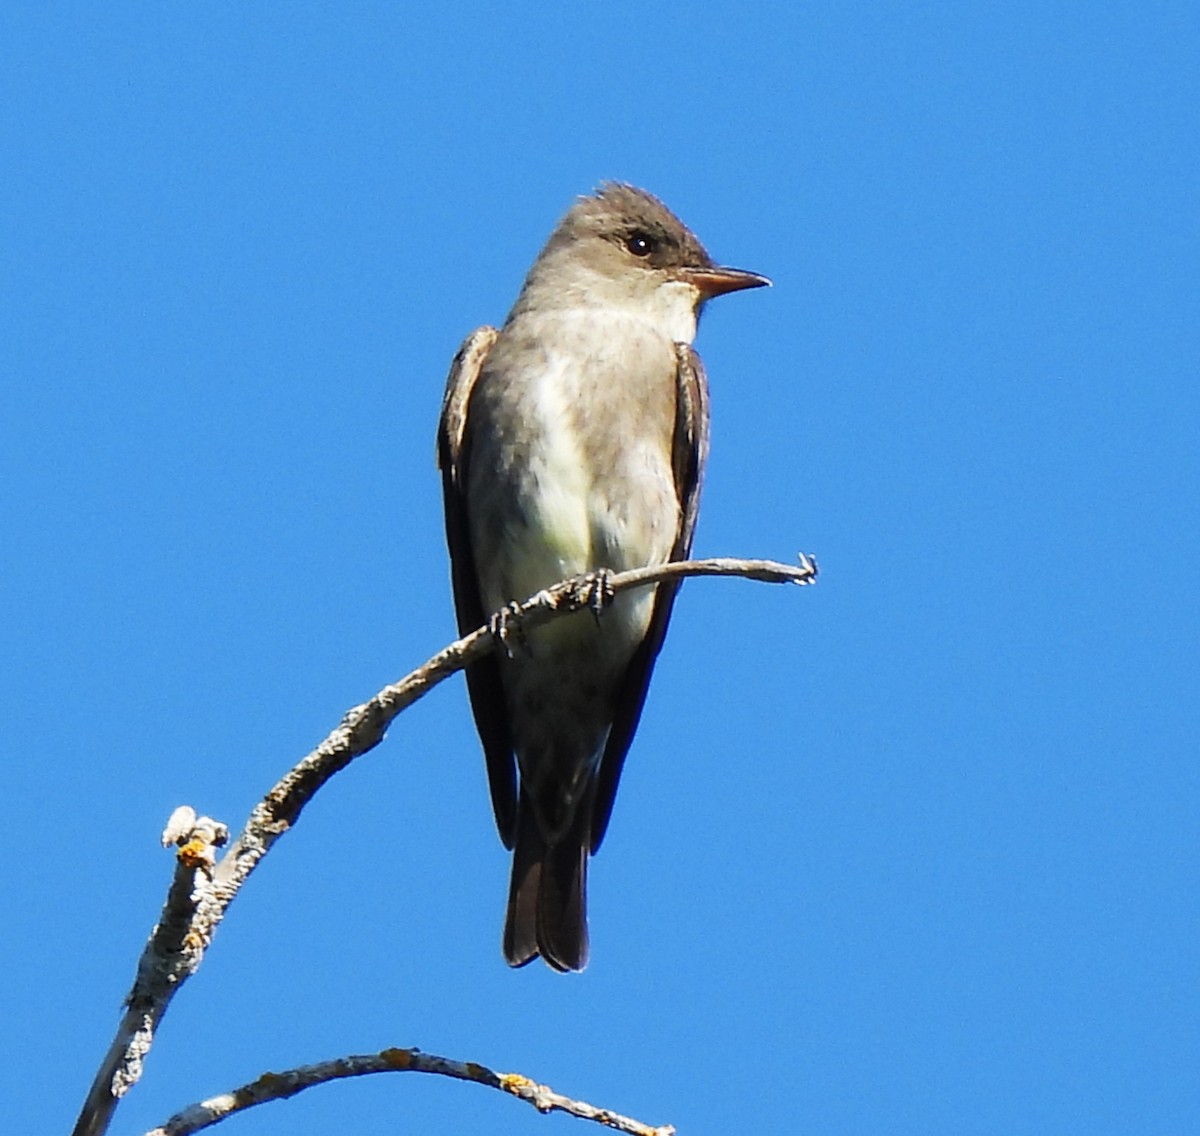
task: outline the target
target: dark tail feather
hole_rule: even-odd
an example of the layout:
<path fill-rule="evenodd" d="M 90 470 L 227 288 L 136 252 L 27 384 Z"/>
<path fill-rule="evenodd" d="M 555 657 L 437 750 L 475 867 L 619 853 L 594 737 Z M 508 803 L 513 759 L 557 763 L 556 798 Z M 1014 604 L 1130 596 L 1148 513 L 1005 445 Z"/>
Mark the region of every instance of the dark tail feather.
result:
<path fill-rule="evenodd" d="M 545 847 L 531 812 L 521 801 L 518 806 L 514 852 L 503 944 L 504 955 L 509 965 L 515 967 L 524 966 L 538 956 L 537 929 L 538 899 Z"/>
<path fill-rule="evenodd" d="M 588 935 L 586 917 L 587 809 L 579 809 L 579 818 L 556 845 L 547 845 L 541 836 L 532 809 L 519 807 L 516 840 L 504 938 L 504 954 L 510 966 L 523 966 L 540 954 L 551 967 L 560 971 L 582 971 L 588 960 Z"/>
<path fill-rule="evenodd" d="M 586 914 L 586 880 L 588 852 L 586 830 L 586 810 L 579 809 L 581 824 L 573 825 L 560 842 L 547 848 L 543 857 L 537 907 L 537 941 L 540 952 L 547 963 L 559 971 L 580 971 L 587 965 L 589 944 Z"/>

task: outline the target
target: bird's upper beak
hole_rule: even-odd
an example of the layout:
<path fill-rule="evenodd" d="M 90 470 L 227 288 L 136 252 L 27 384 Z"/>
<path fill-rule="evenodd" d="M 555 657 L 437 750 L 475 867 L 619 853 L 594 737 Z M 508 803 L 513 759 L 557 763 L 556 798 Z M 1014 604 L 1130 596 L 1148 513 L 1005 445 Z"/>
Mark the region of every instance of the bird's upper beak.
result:
<path fill-rule="evenodd" d="M 694 285 L 705 299 L 735 291 L 771 285 L 770 279 L 760 274 L 734 268 L 718 266 L 703 268 L 687 268 L 682 270 L 681 275 L 686 281 Z"/>

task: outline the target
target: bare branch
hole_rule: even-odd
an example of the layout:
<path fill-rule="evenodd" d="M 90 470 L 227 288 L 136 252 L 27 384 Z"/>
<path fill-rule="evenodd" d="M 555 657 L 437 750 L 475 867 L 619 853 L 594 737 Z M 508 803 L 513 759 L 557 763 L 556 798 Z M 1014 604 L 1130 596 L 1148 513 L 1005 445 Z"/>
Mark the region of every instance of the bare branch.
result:
<path fill-rule="evenodd" d="M 145 1136 L 190 1136 L 240 1111 L 275 1100 L 286 1099 L 306 1089 L 335 1080 L 373 1074 L 405 1071 L 437 1074 L 482 1085 L 510 1094 L 529 1103 L 543 1113 L 559 1110 L 633 1136 L 674 1136 L 673 1126 L 656 1127 L 561 1095 L 518 1074 L 498 1073 L 476 1062 L 460 1062 L 410 1049 L 393 1048 L 374 1054 L 350 1056 L 277 1073 L 266 1073 L 252 1083 L 185 1108 Z"/>
<path fill-rule="evenodd" d="M 217 848 L 228 840 L 227 826 L 206 817 L 197 818 L 189 807 L 182 806 L 174 811 L 163 834 L 164 843 L 178 843 L 175 871 L 162 912 L 139 961 L 137 973 L 118 1032 L 91 1087 L 73 1132 L 75 1136 L 92 1136 L 106 1131 L 117 1102 L 141 1077 L 143 1060 L 153 1042 L 155 1027 L 180 984 L 198 967 L 204 952 L 196 949 L 193 926 L 197 908 L 196 899 L 210 886 Z"/>
<path fill-rule="evenodd" d="M 242 832 L 218 861 L 213 850 L 228 839 L 225 827 L 182 806 L 171 815 L 163 842 L 178 844 L 175 875 L 159 921 L 144 949 L 122 1021 L 93 1083 L 72 1136 L 99 1136 L 106 1132 L 118 1101 L 141 1076 L 143 1061 L 152 1044 L 157 1024 L 177 991 L 197 969 L 227 908 L 251 873 L 276 840 L 291 828 L 310 799 L 334 774 L 379 743 L 396 716 L 446 678 L 495 649 L 497 637 L 489 627 L 530 630 L 556 617 L 596 604 L 598 583 L 611 594 L 685 576 L 737 576 L 763 582 L 809 584 L 818 576 L 816 562 L 801 553 L 798 565 L 728 558 L 677 562 L 614 574 L 593 574 L 559 582 L 442 650 L 422 666 L 345 714 L 337 728 L 275 785 L 252 812 Z"/>

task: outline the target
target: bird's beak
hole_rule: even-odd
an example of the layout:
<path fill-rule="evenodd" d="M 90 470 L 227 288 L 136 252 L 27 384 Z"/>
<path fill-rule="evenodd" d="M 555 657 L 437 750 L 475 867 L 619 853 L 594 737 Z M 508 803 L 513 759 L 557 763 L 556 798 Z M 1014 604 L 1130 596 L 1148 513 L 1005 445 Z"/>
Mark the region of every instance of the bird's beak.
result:
<path fill-rule="evenodd" d="M 771 285 L 770 279 L 759 274 L 729 267 L 713 266 L 706 268 L 685 268 L 681 274 L 685 280 L 695 286 L 705 299 L 735 291 Z"/>

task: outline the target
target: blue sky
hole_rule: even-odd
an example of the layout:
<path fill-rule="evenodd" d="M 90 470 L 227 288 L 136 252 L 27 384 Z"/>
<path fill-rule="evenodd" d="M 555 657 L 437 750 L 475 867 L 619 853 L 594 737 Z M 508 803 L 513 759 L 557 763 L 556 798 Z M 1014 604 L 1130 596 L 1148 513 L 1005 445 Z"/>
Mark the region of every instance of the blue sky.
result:
<path fill-rule="evenodd" d="M 802 592 L 733 581 L 693 581 L 684 588 L 592 884 L 593 963 L 581 977 L 505 968 L 498 947 L 507 875 L 461 681 L 441 687 L 318 797 L 233 906 L 201 971 L 177 999 L 113 1132 L 142 1132 L 187 1103 L 285 1066 L 400 1044 L 487 1063 L 693 1136 L 741 1131 L 835 1134 L 1186 1133 L 1200 1126 L 1196 872 L 1198 679 L 1198 24 L 1195 4 L 756 5 L 428 6 L 112 4 L 92 12 L 17 2 L 0 14 L 0 637 L 4 706 L 4 990 L 11 1131 L 66 1132 L 104 1049 L 172 870 L 157 833 L 184 801 L 239 828 L 254 801 L 353 706 L 453 637 L 432 438 L 448 360 L 466 332 L 505 315 L 531 259 L 573 196 L 612 176 L 645 185 L 668 201 L 722 261 L 771 275 L 776 287 L 714 302 L 698 337 L 713 388 L 714 436 L 697 553 L 821 559 L 821 585 Z M 467 1086 L 397 1076 L 328 1087 L 227 1123 L 229 1133 L 549 1132 L 583 1127 Z"/>

